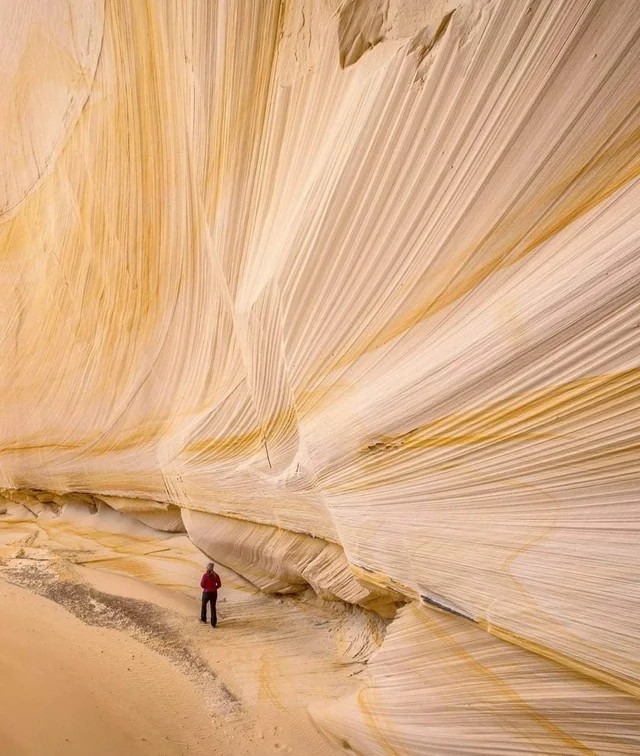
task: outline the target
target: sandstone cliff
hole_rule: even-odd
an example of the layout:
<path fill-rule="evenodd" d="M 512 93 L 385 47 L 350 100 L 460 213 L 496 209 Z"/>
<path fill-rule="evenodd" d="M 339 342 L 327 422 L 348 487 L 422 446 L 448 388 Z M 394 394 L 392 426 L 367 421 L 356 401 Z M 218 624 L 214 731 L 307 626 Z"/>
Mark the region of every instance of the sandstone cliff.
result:
<path fill-rule="evenodd" d="M 34 491 L 49 505 L 65 507 L 74 491 L 168 532 L 185 531 L 198 547 L 270 593 L 296 592 L 310 586 L 322 597 L 369 607 L 393 622 L 354 696 L 312 711 L 315 720 L 340 743 L 363 753 L 629 753 L 640 747 L 639 441 L 640 317 L 640 12 L 637 0 L 234 0 L 144 3 L 121 0 L 6 0 L 1 3 L 0 94 L 0 486 L 5 492 L 5 528 Z"/>

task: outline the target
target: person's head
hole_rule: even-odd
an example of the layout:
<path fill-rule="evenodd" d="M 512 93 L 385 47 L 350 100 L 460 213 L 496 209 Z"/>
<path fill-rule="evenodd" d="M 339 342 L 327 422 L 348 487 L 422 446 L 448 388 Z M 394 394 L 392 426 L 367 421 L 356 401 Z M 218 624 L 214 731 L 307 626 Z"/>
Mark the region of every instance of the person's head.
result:
<path fill-rule="evenodd" d="M 212 562 L 208 562 L 206 569 L 208 573 L 213 572 L 214 568 L 214 563 Z"/>

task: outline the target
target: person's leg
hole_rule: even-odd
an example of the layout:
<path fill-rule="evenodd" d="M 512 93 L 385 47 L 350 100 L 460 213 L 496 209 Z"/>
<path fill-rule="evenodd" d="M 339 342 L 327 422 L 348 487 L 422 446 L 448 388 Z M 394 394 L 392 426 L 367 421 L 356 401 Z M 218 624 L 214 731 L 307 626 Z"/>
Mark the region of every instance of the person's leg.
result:
<path fill-rule="evenodd" d="M 201 621 L 206 623 L 207 619 L 206 612 L 207 614 L 207 603 L 209 599 L 209 595 L 205 592 L 202 593 L 201 610 Z"/>
<path fill-rule="evenodd" d="M 216 604 L 217 600 L 217 592 L 210 593 L 211 609 L 211 625 L 216 628 L 217 620 Z"/>

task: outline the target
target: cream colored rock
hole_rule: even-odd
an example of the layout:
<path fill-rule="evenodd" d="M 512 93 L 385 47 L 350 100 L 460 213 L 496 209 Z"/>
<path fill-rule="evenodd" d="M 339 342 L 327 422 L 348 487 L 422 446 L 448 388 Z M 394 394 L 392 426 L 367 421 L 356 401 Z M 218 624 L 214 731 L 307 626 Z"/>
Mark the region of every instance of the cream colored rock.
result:
<path fill-rule="evenodd" d="M 390 593 L 359 582 L 339 546 L 320 539 L 272 527 L 185 509 L 183 514 L 187 532 L 194 544 L 211 557 L 230 567 L 267 593 L 297 593 L 311 585 L 317 595 L 328 600 L 340 600 L 374 609 L 384 615 L 395 615 L 393 597 Z"/>
<path fill-rule="evenodd" d="M 169 532 L 186 532 L 179 508 L 171 504 L 141 499 L 131 499 L 102 495 L 97 498 L 118 511 L 126 513 L 143 523 L 158 530 Z"/>
<path fill-rule="evenodd" d="M 225 0 L 206 2 L 13 3 L 3 0 L 0 12 L 9 39 L 0 56 L 0 257 L 0 487 L 109 499 L 151 525 L 172 531 L 183 518 L 191 538 L 215 560 L 229 559 L 255 583 L 275 591 L 312 587 L 321 594 L 359 602 L 371 592 L 414 602 L 424 599 L 460 613 L 506 644 L 536 652 L 561 675 L 571 671 L 630 696 L 640 697 L 640 592 L 638 585 L 640 334 L 637 303 L 640 292 L 640 15 L 637 1 L 549 0 L 433 0 Z M 628 719 L 606 716 L 612 738 L 633 738 Z M 377 708 L 379 742 L 396 725 Z"/>
<path fill-rule="evenodd" d="M 562 756 L 582 754 L 615 754 L 622 756 L 636 752 L 640 746 L 640 703 L 637 698 L 597 683 L 538 656 L 497 640 L 463 619 L 434 610 L 413 606 L 404 608 L 388 632 L 383 648 L 368 664 L 369 681 L 356 692 L 329 704 L 315 704 L 312 710 L 313 718 L 331 734 L 339 744 L 364 754 L 429 753 L 455 756 L 459 754 L 534 753 Z"/>

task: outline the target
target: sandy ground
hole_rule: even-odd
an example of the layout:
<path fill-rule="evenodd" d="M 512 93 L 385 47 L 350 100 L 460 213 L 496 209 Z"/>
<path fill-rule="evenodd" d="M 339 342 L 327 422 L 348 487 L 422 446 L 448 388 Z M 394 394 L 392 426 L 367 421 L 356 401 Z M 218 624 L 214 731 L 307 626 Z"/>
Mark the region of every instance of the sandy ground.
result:
<path fill-rule="evenodd" d="M 224 584 L 219 599 L 219 626 L 215 629 L 200 623 L 198 577 L 207 560 L 182 537 L 171 536 L 177 552 L 156 543 L 134 548 L 135 558 L 125 551 L 126 536 L 119 536 L 106 545 L 103 532 L 90 550 L 91 535 L 67 522 L 43 529 L 42 521 L 0 533 L 0 691 L 0 753 L 10 756 L 64 754 L 262 754 L 285 753 L 308 755 L 343 753 L 319 732 L 307 713 L 307 705 L 336 697 L 356 684 L 364 666 L 352 658 L 363 651 L 357 630 L 367 618 L 339 604 L 327 604 L 311 596 L 277 598 L 263 595 L 230 570 L 217 566 Z M 181 586 L 187 572 L 196 586 Z"/>

